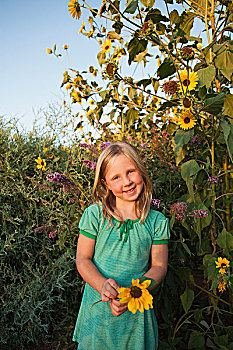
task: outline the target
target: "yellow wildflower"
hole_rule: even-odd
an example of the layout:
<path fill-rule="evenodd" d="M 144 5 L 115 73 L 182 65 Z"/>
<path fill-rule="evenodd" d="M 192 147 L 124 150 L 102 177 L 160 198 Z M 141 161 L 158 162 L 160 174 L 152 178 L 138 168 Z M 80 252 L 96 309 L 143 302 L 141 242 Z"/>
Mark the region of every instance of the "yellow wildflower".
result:
<path fill-rule="evenodd" d="M 106 40 L 102 46 L 102 51 L 105 52 L 109 52 L 111 48 L 112 44 L 110 39 L 109 39 L 107 40 Z"/>
<path fill-rule="evenodd" d="M 42 158 L 38 157 L 39 158 L 34 160 L 38 163 L 37 167 L 38 169 L 42 169 L 44 171 L 46 166 L 46 162 L 45 159 L 40 159 Z"/>
<path fill-rule="evenodd" d="M 48 48 L 47 49 L 47 54 L 52 54 L 52 50 Z"/>
<path fill-rule="evenodd" d="M 184 92 L 194 90 L 196 86 L 198 83 L 198 77 L 197 72 L 191 72 L 186 70 L 182 70 L 179 75 L 178 77 L 181 81 L 179 83 L 180 88 L 179 90 L 180 92 Z"/>
<path fill-rule="evenodd" d="M 219 284 L 218 288 L 220 292 L 224 292 L 222 291 L 226 290 L 226 282 L 219 282 Z"/>
<path fill-rule="evenodd" d="M 183 111 L 179 117 L 178 122 L 178 123 L 182 129 L 187 130 L 191 129 L 196 125 L 196 121 L 193 116 L 191 112 L 188 110 L 187 111 Z"/>
<path fill-rule="evenodd" d="M 70 47 L 68 45 L 64 45 L 63 48 L 65 50 L 66 50 Z"/>
<path fill-rule="evenodd" d="M 68 4 L 68 9 L 71 14 L 73 18 L 77 19 L 77 18 L 79 19 L 81 15 L 81 8 L 77 0 L 70 0 L 70 2 Z"/>
<path fill-rule="evenodd" d="M 226 267 L 229 267 L 230 261 L 225 258 L 222 259 L 222 257 L 219 257 L 217 261 L 215 261 L 216 265 L 216 268 L 220 268 L 219 273 L 221 274 L 225 274 L 226 272 Z"/>
<path fill-rule="evenodd" d="M 79 33 L 79 34 L 83 32 L 85 28 L 85 22 L 83 21 L 80 29 L 78 33 Z"/>

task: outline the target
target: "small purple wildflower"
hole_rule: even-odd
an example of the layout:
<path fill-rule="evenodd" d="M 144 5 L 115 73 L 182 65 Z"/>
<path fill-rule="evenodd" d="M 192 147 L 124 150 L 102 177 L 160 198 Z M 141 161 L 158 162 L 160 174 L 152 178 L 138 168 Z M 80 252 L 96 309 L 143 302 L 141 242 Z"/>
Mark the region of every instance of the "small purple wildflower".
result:
<path fill-rule="evenodd" d="M 148 148 L 148 144 L 146 143 L 141 143 L 140 146 L 146 148 Z"/>
<path fill-rule="evenodd" d="M 170 134 L 164 130 L 161 132 L 163 137 L 167 138 Z"/>
<path fill-rule="evenodd" d="M 200 145 L 201 144 L 201 140 L 198 136 L 195 136 L 191 139 L 191 143 L 195 144 L 196 143 Z"/>
<path fill-rule="evenodd" d="M 185 202 L 179 202 L 171 205 L 170 209 L 171 215 L 176 217 L 177 220 L 183 220 L 185 218 L 186 214 L 185 214 L 187 210 L 187 203 Z"/>
<path fill-rule="evenodd" d="M 84 160 L 83 163 L 84 163 L 86 167 L 91 168 L 89 169 L 94 170 L 96 167 L 96 163 L 94 162 L 92 162 L 88 160 Z"/>
<path fill-rule="evenodd" d="M 157 206 L 158 209 L 160 206 L 161 200 L 157 199 L 151 199 L 151 205 L 156 206 Z"/>
<path fill-rule="evenodd" d="M 104 142 L 99 145 L 99 146 L 101 150 L 104 150 L 110 145 L 112 144 L 109 142 Z"/>
<path fill-rule="evenodd" d="M 40 234 L 45 233 L 43 232 L 47 232 L 52 229 L 53 229 L 53 226 L 47 225 L 43 225 L 45 226 L 38 227 L 34 229 L 34 232 Z"/>
<path fill-rule="evenodd" d="M 207 181 L 213 183 L 217 184 L 218 182 L 218 177 L 214 176 L 210 177 L 209 177 Z"/>
<path fill-rule="evenodd" d="M 53 231 L 52 230 L 49 234 L 49 238 L 51 239 L 56 237 L 56 233 Z"/>
<path fill-rule="evenodd" d="M 193 210 L 192 213 L 193 213 L 193 217 L 200 218 L 204 217 L 208 217 L 208 212 L 205 210 Z"/>
<path fill-rule="evenodd" d="M 47 180 L 51 182 L 56 182 L 61 186 L 63 185 L 66 193 L 72 192 L 74 190 L 79 193 L 79 190 L 77 189 L 77 185 L 71 180 L 66 176 L 57 172 L 49 174 L 46 177 Z"/>
<path fill-rule="evenodd" d="M 80 143 L 80 147 L 85 148 L 83 149 L 88 149 L 88 144 L 84 143 Z"/>

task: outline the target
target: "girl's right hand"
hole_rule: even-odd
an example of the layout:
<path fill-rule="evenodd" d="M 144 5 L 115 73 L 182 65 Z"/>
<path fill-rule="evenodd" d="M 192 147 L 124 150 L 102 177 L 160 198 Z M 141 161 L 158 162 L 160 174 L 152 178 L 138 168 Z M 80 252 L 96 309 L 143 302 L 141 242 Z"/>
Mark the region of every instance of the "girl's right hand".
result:
<path fill-rule="evenodd" d="M 107 302 L 111 299 L 113 300 L 117 298 L 118 294 L 119 294 L 117 290 L 120 286 L 118 284 L 115 280 L 110 278 L 105 281 L 102 287 L 101 294 L 101 299 L 103 302 Z"/>

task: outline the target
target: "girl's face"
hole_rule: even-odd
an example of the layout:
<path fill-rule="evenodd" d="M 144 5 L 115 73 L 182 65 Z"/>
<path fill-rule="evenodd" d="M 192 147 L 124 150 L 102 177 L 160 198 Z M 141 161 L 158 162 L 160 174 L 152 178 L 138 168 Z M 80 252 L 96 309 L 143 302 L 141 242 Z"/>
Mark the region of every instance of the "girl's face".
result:
<path fill-rule="evenodd" d="M 113 194 L 116 198 L 116 203 L 121 201 L 125 202 L 129 202 L 136 201 L 140 194 L 143 188 L 143 180 L 139 172 L 136 168 L 134 164 L 129 158 L 122 154 L 120 154 L 112 159 L 108 165 L 104 180 L 103 181 L 108 188 Z"/>

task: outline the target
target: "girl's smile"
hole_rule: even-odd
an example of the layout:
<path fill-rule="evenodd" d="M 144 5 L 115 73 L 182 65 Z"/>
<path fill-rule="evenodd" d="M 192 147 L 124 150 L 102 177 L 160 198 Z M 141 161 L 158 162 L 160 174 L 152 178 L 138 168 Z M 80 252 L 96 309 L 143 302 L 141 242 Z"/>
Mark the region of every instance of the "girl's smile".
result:
<path fill-rule="evenodd" d="M 125 202 L 132 201 L 136 201 L 141 192 L 143 188 L 143 180 L 139 172 L 133 163 L 129 158 L 122 154 L 120 154 L 112 159 L 109 164 L 105 176 L 105 181 L 103 180 L 108 189 L 111 190 L 116 199 L 117 202 L 121 201 Z"/>

